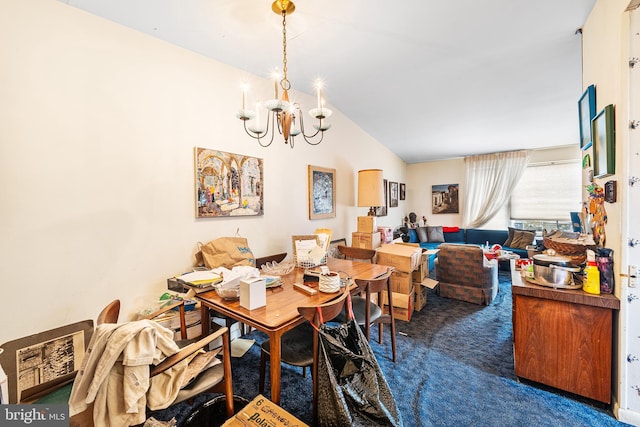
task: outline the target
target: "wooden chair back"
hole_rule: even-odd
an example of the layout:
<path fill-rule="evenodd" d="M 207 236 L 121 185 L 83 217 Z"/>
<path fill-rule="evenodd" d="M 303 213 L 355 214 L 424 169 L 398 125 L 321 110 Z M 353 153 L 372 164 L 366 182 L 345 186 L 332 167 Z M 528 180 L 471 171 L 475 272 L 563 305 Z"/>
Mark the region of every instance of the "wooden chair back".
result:
<path fill-rule="evenodd" d="M 372 323 L 378 324 L 379 328 L 379 343 L 382 343 L 383 329 L 383 324 L 388 323 L 391 325 L 392 351 L 393 361 L 396 362 L 395 317 L 393 307 L 393 295 L 390 278 L 393 270 L 389 268 L 384 275 L 373 279 L 361 279 L 357 278 L 354 280 L 359 289 L 355 292 L 365 293 L 364 316 L 364 320 L 365 334 L 368 341 L 370 338 L 370 328 Z M 384 313 L 384 305 L 388 306 L 388 314 L 382 314 L 378 319 L 371 320 L 371 307 L 373 303 L 371 296 L 377 294 L 377 304 Z M 386 304 L 383 304 L 383 298 L 386 298 Z"/>
<path fill-rule="evenodd" d="M 104 323 L 117 323 L 118 321 L 120 308 L 121 304 L 118 298 L 107 305 L 99 314 L 96 322 L 98 326 Z"/>
<path fill-rule="evenodd" d="M 376 256 L 376 251 L 372 249 L 361 248 L 339 245 L 337 248 L 339 252 L 343 254 L 347 259 L 367 261 L 373 262 L 373 258 Z"/>

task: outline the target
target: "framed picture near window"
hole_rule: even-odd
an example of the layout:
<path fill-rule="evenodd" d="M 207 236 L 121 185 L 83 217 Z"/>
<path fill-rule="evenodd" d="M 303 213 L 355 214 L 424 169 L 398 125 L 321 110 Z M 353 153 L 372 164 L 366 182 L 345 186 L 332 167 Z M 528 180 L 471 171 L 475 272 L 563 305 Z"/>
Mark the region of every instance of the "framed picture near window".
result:
<path fill-rule="evenodd" d="M 404 183 L 400 183 L 399 186 L 399 199 L 401 200 L 405 200 L 406 194 L 406 186 Z"/>
<path fill-rule="evenodd" d="M 583 151 L 592 145 L 592 131 L 591 122 L 596 115 L 595 85 L 590 85 L 585 91 L 578 102 L 579 123 L 580 137 L 580 147 Z"/>
<path fill-rule="evenodd" d="M 615 143 L 614 120 L 614 106 L 611 104 L 605 107 L 601 112 L 596 115 L 592 122 L 593 148 L 593 170 L 595 178 L 600 178 L 615 174 Z"/>
<path fill-rule="evenodd" d="M 335 207 L 336 200 L 335 196 L 336 186 L 336 170 L 309 165 L 308 168 L 308 191 L 309 219 L 315 219 L 332 218 L 336 216 L 336 211 Z"/>
<path fill-rule="evenodd" d="M 385 179 L 383 180 L 384 196 L 384 206 L 374 207 L 375 216 L 379 217 L 382 216 L 387 216 L 388 194 L 388 187 L 387 182 L 389 182 Z"/>
<path fill-rule="evenodd" d="M 443 185 L 432 185 L 432 214 L 459 213 L 459 201 L 458 196 L 459 184 L 445 184 Z"/>
<path fill-rule="evenodd" d="M 397 182 L 389 182 L 389 207 L 398 207 L 399 187 Z"/>

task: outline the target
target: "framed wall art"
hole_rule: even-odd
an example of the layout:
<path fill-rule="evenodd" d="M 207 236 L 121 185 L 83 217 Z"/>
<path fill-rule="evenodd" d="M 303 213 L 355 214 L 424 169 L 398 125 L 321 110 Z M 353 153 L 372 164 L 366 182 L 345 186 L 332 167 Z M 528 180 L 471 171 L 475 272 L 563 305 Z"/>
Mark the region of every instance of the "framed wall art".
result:
<path fill-rule="evenodd" d="M 387 216 L 388 196 L 388 187 L 387 183 L 388 183 L 387 179 L 383 179 L 384 195 L 384 206 L 375 207 L 374 210 L 375 216 L 379 217 L 382 216 Z"/>
<path fill-rule="evenodd" d="M 316 219 L 331 218 L 336 216 L 336 211 L 335 207 L 336 199 L 335 195 L 336 189 L 336 170 L 309 165 L 308 168 L 308 191 L 309 219 Z"/>
<path fill-rule="evenodd" d="M 401 200 L 405 200 L 406 196 L 406 184 L 402 183 L 401 183 L 399 185 L 399 199 Z"/>
<path fill-rule="evenodd" d="M 195 147 L 195 180 L 196 218 L 263 215 L 263 159 L 220 151 L 205 148 Z"/>
<path fill-rule="evenodd" d="M 389 207 L 398 207 L 399 189 L 398 183 L 396 182 L 389 182 Z"/>
<path fill-rule="evenodd" d="M 593 148 L 593 171 L 596 178 L 604 177 L 615 174 L 615 141 L 614 118 L 614 106 L 611 104 L 605 107 L 601 112 L 596 115 L 592 122 Z"/>
<path fill-rule="evenodd" d="M 595 85 L 590 85 L 585 91 L 578 102 L 579 127 L 580 133 L 580 147 L 583 151 L 592 145 L 592 133 L 591 122 L 596 114 Z"/>
<path fill-rule="evenodd" d="M 445 184 L 443 185 L 432 185 L 432 214 L 459 213 L 459 201 L 458 194 L 459 184 Z"/>

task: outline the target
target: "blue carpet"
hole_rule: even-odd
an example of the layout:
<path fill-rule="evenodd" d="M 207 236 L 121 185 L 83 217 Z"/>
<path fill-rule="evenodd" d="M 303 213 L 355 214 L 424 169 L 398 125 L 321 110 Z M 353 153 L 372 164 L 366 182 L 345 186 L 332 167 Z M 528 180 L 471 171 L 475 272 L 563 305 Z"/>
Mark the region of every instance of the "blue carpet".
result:
<path fill-rule="evenodd" d="M 389 327 L 385 328 L 384 345 L 377 344 L 377 331 L 374 327 L 371 345 L 393 393 L 406 426 L 624 426 L 602 405 L 564 393 L 519 382 L 514 374 L 513 362 L 510 278 L 508 273 L 500 272 L 500 290 L 496 299 L 489 307 L 439 297 L 434 291 L 429 291 L 426 306 L 419 312 L 414 312 L 410 322 L 396 321 L 398 362 L 392 363 Z M 311 379 L 302 377 L 300 369 L 282 365 L 282 407 L 306 423 L 311 423 Z M 232 359 L 234 393 L 250 400 L 258 394 L 259 345 L 265 338 L 264 334 L 254 331 L 248 337 L 256 340 L 256 344 L 240 359 Z M 157 418 L 166 419 L 167 415 L 176 416 L 179 421 L 191 409 L 186 404 L 169 413 L 156 414 Z M 212 396 L 200 396 L 194 406 Z M 269 384 L 267 379 L 265 396 L 269 397 Z"/>

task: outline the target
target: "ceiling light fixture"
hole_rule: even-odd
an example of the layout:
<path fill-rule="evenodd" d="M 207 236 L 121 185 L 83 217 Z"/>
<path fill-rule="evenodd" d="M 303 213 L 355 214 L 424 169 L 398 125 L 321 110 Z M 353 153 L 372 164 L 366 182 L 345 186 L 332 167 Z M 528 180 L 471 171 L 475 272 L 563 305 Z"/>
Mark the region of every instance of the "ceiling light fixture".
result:
<path fill-rule="evenodd" d="M 315 84 L 317 103 L 317 107 L 310 110 L 309 115 L 319 121 L 313 125 L 316 132 L 308 135 L 305 131 L 302 111 L 299 104 L 295 102 L 290 102 L 288 92 L 292 86 L 287 77 L 287 45 L 286 16 L 294 13 L 295 7 L 294 2 L 287 0 L 275 0 L 272 5 L 272 10 L 282 16 L 283 52 L 283 71 L 282 78 L 276 73 L 274 77 L 274 98 L 263 102 L 267 110 L 266 123 L 262 124 L 260 112 L 261 105 L 260 101 L 256 101 L 256 111 L 247 108 L 248 85 L 243 84 L 242 91 L 242 108 L 236 116 L 243 121 L 244 128 L 247 134 L 258 141 L 261 146 L 268 147 L 273 142 L 276 126 L 278 131 L 284 138 L 284 142 L 294 148 L 294 137 L 300 134 L 309 145 L 317 145 L 322 141 L 324 133 L 331 126 L 325 121 L 333 112 L 324 106 L 324 101 L 322 97 L 322 83 L 318 79 Z M 278 98 L 278 86 L 282 87 L 282 96 Z M 269 133 L 271 129 L 271 136 L 269 142 L 264 139 Z"/>

